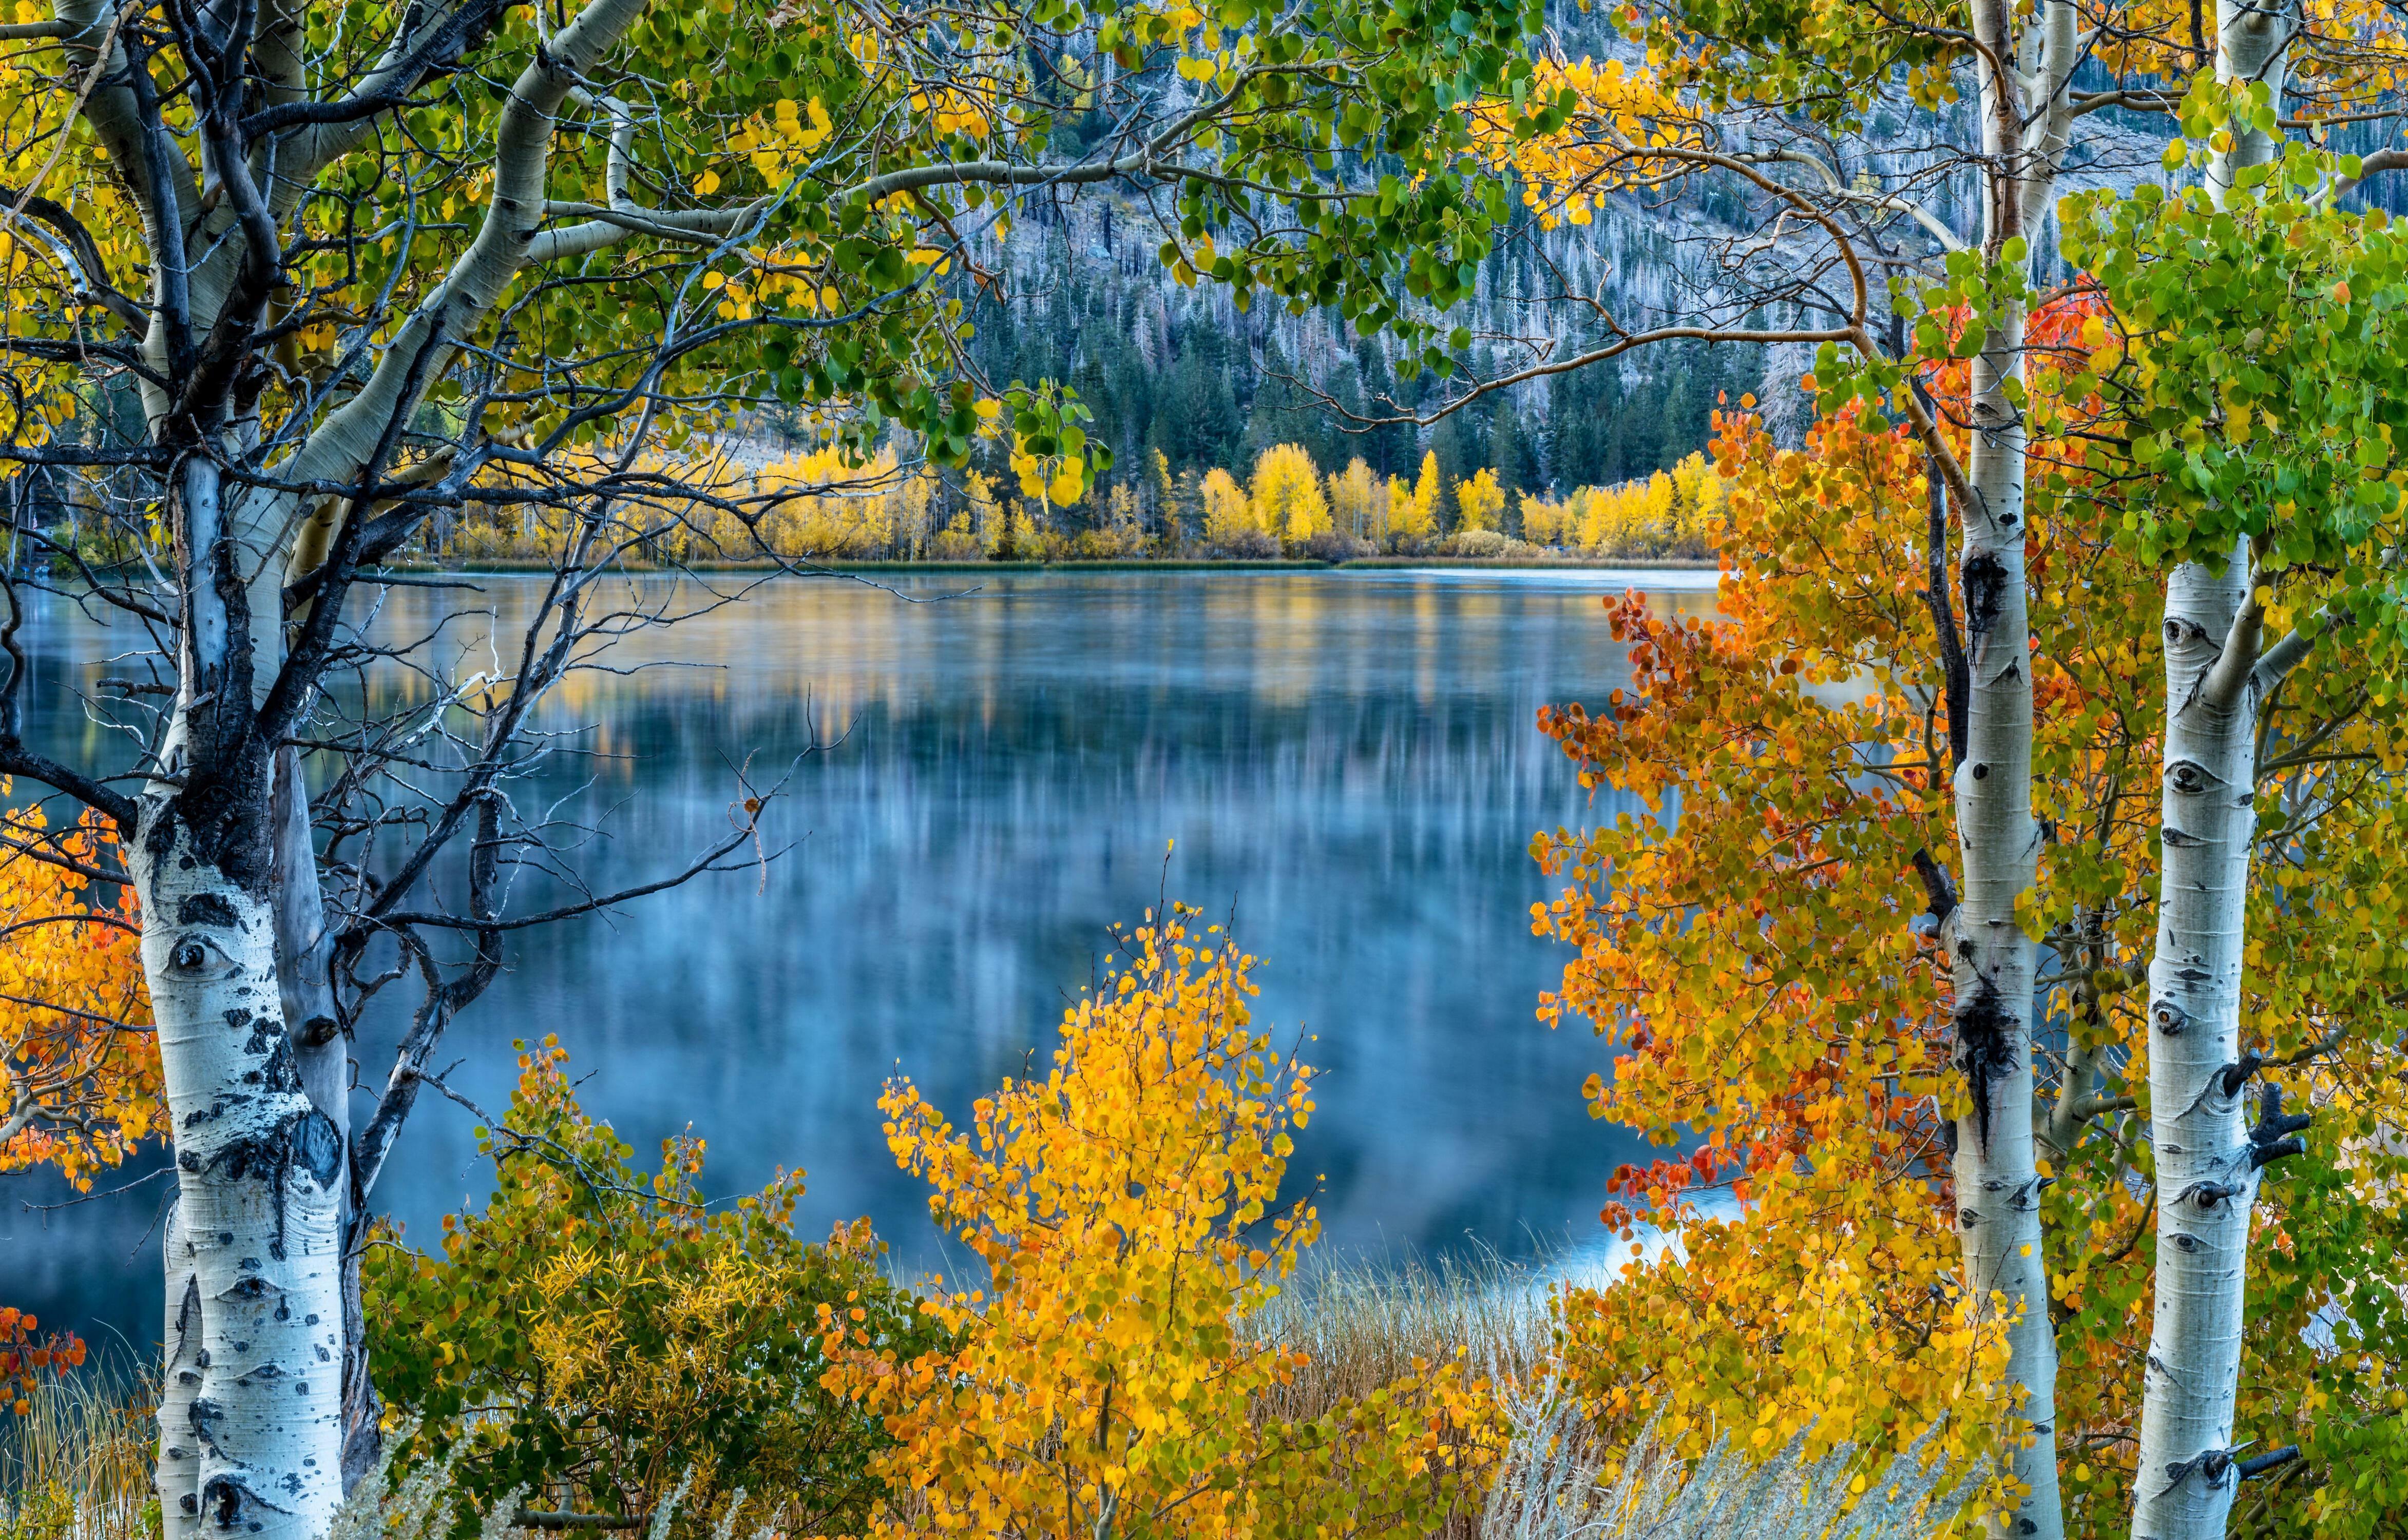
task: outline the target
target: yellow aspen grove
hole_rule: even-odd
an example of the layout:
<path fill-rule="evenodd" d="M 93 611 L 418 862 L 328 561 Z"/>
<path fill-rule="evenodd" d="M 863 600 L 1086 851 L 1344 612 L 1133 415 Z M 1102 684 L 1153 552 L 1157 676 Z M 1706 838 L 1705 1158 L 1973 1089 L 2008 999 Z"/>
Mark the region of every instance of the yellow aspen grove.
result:
<path fill-rule="evenodd" d="M 1564 509 L 1557 505 L 1526 492 L 1517 495 L 1517 510 L 1523 540 L 1534 545 L 1554 545 L 1559 541 Z"/>
<path fill-rule="evenodd" d="M 1333 529 L 1358 539 L 1376 540 L 1383 538 L 1385 531 L 1374 506 L 1383 493 L 1380 483 L 1362 458 L 1353 458 L 1343 471 L 1331 473 L 1327 479 L 1327 497 Z"/>
<path fill-rule="evenodd" d="M 1673 491 L 1669 537 L 1674 545 L 1712 548 L 1717 543 L 1719 516 L 1724 496 L 1723 481 L 1712 463 L 1701 454 L 1692 454 L 1676 463 L 1670 474 Z"/>
<path fill-rule="evenodd" d="M 1457 529 L 1465 531 L 1498 529 L 1501 520 L 1506 497 L 1493 470 L 1484 468 L 1457 485 L 1455 495 L 1458 513 Z"/>
<path fill-rule="evenodd" d="M 1666 472 L 1612 487 L 1583 486 L 1572 489 L 1559 502 L 1524 492 L 1517 500 L 1524 538 L 1533 544 L 1555 545 L 1601 554 L 1636 554 L 1709 557 L 1721 549 L 1725 529 L 1722 479 L 1702 454 L 1692 454 Z"/>
<path fill-rule="evenodd" d="M 942 1292 L 923 1305 L 953 1346 L 908 1356 L 856 1330 L 861 1312 L 821 1307 L 831 1388 L 882 1414 L 897 1445 L 876 1462 L 895 1495 L 870 1520 L 881 1540 L 940 1532 L 1065 1540 L 1126 1535 L 1321 1540 L 1431 1534 L 1488 1467 L 1502 1435 L 1497 1406 L 1459 1363 L 1416 1363 L 1404 1377 L 1305 1421 L 1265 1418 L 1256 1403 L 1310 1362 L 1297 1348 L 1249 1339 L 1240 1325 L 1276 1294 L 1317 1231 L 1310 1196 L 1283 1204 L 1278 1193 L 1296 1130 L 1310 1120 L 1312 1073 L 1251 1027 L 1252 958 L 1180 905 L 1125 937 L 1098 986 L 1067 1013 L 1044 1078 L 1007 1081 L 958 1129 L 907 1080 L 892 1081 L 881 1102 L 897 1163 L 929 1183 L 931 1217 L 968 1247 L 987 1271 L 987 1287 Z"/>
<path fill-rule="evenodd" d="M 1414 503 L 1412 483 L 1403 478 L 1391 476 L 1385 482 L 1380 504 L 1380 535 L 1382 539 L 1417 537 L 1418 534 L 1414 527 Z"/>
<path fill-rule="evenodd" d="M 1253 503 L 1226 470 L 1216 467 L 1206 474 L 1200 489 L 1205 539 L 1212 543 L 1226 545 L 1240 541 L 1249 535 L 1265 533 L 1257 520 Z"/>
<path fill-rule="evenodd" d="M 1392 478 L 1389 490 L 1389 533 L 1400 540 L 1426 540 L 1438 535 L 1439 504 L 1442 490 L 1441 477 L 1434 451 L 1424 455 L 1417 480 L 1409 488 L 1401 478 Z"/>
<path fill-rule="evenodd" d="M 1279 539 L 1299 543 L 1331 528 L 1329 506 L 1322 492 L 1319 473 L 1308 450 L 1297 444 L 1281 444 L 1264 451 L 1256 461 L 1248 492 L 1254 526 Z"/>
<path fill-rule="evenodd" d="M 992 480 L 978 472 L 969 470 L 963 475 L 969 526 L 981 554 L 992 554 L 1007 535 L 1007 517 L 995 492 Z"/>
<path fill-rule="evenodd" d="M 1439 523 L 1443 488 L 1441 471 L 1435 451 L 1426 451 L 1413 488 L 1414 515 L 1421 532 L 1435 535 Z"/>

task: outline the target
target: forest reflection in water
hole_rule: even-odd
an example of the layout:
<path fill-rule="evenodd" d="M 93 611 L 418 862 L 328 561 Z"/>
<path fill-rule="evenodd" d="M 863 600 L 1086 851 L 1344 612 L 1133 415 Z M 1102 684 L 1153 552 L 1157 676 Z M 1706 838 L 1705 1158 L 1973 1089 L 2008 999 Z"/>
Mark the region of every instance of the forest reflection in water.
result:
<path fill-rule="evenodd" d="M 451 1084 L 491 1109 L 508 1100 L 513 1039 L 560 1034 L 586 1102 L 642 1151 L 688 1125 L 708 1140 L 712 1191 L 752 1189 L 780 1165 L 810 1171 L 805 1229 L 867 1213 L 909 1269 L 955 1262 L 925 1219 L 924 1191 L 895 1170 L 880 1136 L 879 1085 L 899 1068 L 951 1112 L 1048 1050 L 1058 1017 L 1111 948 L 1108 926 L 1137 921 L 1162 891 L 1203 906 L 1263 959 L 1256 1018 L 1324 1071 L 1292 1177 L 1323 1177 L 1324 1245 L 1350 1251 L 1531 1250 L 1595 1239 L 1604 1176 L 1637 1142 L 1587 1119 L 1578 1086 L 1604 1055 L 1584 1031 L 1546 1032 L 1532 1011 L 1562 959 L 1529 933 L 1528 908 L 1551 891 L 1526 852 L 1533 831 L 1600 816 L 1532 719 L 1542 703 L 1602 700 L 1627 675 L 1599 600 L 1642 585 L 1670 611 L 1708 610 L 1710 574 L 1119 573 L 915 576 L 885 589 L 842 579 L 777 580 L 724 607 L 630 639 L 558 697 L 552 724 L 585 729 L 539 786 L 603 831 L 577 858 L 596 890 L 656 877 L 724 833 L 740 766 L 769 781 L 807 749 L 769 827 L 791 848 L 763 868 L 710 877 L 600 916 L 512 937 L 509 971 L 452 1031 Z M 146 1345 L 158 1333 L 153 1184 L 128 1196 L 39 1216 L 7 1201 L 0 1225 L 9 1302 Z M 378 1195 L 414 1238 L 431 1244 L 439 1216 L 487 1191 L 466 1112 L 426 1098 Z M 468 590 L 394 589 L 379 625 L 389 637 L 434 633 L 465 671 L 489 663 L 488 627 L 519 628 L 536 579 L 488 576 Z M 94 731 L 56 686 L 136 644 L 50 602 L 32 620 L 41 732 L 63 749 Z M 707 594 L 641 578 L 616 597 L 687 613 Z M 358 1052 L 364 1082 L 381 1085 L 397 1021 L 381 1021 Z M 383 699 L 429 698 L 427 683 L 387 675 L 371 687 Z"/>

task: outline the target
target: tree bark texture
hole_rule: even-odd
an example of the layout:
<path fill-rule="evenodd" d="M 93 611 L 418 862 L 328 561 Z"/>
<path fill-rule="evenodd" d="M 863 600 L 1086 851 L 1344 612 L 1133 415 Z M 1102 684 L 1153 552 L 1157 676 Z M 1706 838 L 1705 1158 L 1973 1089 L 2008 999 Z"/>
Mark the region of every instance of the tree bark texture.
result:
<path fill-rule="evenodd" d="M 2168 709 L 2162 789 L 2162 850 L 2157 936 L 2150 974 L 2149 1080 L 2157 1200 L 2156 1295 L 2145 1381 L 2133 1533 L 2137 1540 L 2200 1540 L 2222 1535 L 2236 1483 L 2229 1450 L 2240 1357 L 2251 1203 L 2258 1184 L 2256 1152 L 2245 1127 L 2239 1020 L 2254 806 L 2256 689 L 2248 682 L 2254 627 L 2235 624 L 2249 595 L 2247 554 L 2238 551 L 2220 576 L 2195 563 L 2180 566 L 2169 580 L 2163 628 Z"/>
<path fill-rule="evenodd" d="M 161 1498 L 163 1540 L 194 1540 L 203 1532 L 199 1523 L 199 1452 L 190 1416 L 203 1378 L 199 1367 L 201 1305 L 191 1248 L 182 1231 L 179 1205 L 170 1202 L 163 1230 L 165 1311 L 164 1324 L 161 1397 L 156 1418 L 160 1433 L 160 1453 L 153 1481 Z"/>
<path fill-rule="evenodd" d="M 142 958 L 158 1034 L 178 1176 L 177 1222 L 168 1250 L 170 1368 L 162 1411 L 157 1488 L 175 1540 L 227 1535 L 322 1540 L 340 1501 L 342 1138 L 334 1120 L 311 1104 L 285 1018 L 275 906 L 274 755 L 260 734 L 251 603 L 217 466 L 194 443 L 172 479 L 169 507 L 181 583 L 178 705 L 128 840 L 129 871 L 143 911 Z"/>
<path fill-rule="evenodd" d="M 2016 902 L 2036 881 L 2040 832 L 2031 811 L 2032 686 L 2025 563 L 2028 431 L 2012 386 L 2025 375 L 2026 311 L 2019 301 L 2003 305 L 1970 374 L 1969 506 L 1963 512 L 1960 564 L 1968 679 L 1965 746 L 1953 783 L 1962 893 L 1943 933 L 1951 952 L 1955 1055 L 1970 1105 L 1956 1127 L 1953 1175 L 1965 1285 L 1975 1319 L 2002 1326 L 2010 1353 L 1997 1421 L 2014 1446 L 2004 1462 L 2021 1491 L 2015 1508 L 1992 1519 L 1993 1533 L 2060 1540 L 2063 1529 L 2057 1467 L 2055 1391 L 2057 1363 L 2040 1202 L 2030 1023 L 2037 973 L 2035 947 L 2017 923 Z M 1985 64 L 1980 106 L 1986 174 L 1984 250 L 2001 259 L 2045 211 L 2070 129 L 2064 85 L 2080 50 L 2072 7 L 2052 2 L 2020 30 L 2008 0 L 1979 0 L 1972 20 L 1993 60 L 2015 66 L 2014 78 Z"/>
<path fill-rule="evenodd" d="M 2222 1536 L 2239 1478 L 2231 1444 L 2243 1333 L 2249 1230 L 2259 1169 L 2290 1128 L 2271 1101 L 2262 1140 L 2251 1139 L 2243 1106 L 2250 1065 L 2243 1062 L 2239 1027 L 2254 817 L 2258 622 L 2248 547 L 2238 543 L 2219 572 L 2185 563 L 2169 577 L 2161 626 L 2166 684 L 2158 924 L 2150 974 L 2150 1118 L 2157 1197 L 2155 1301 L 2145 1379 L 2132 1532 L 2137 1540 L 2207 1540 Z M 2290 9 L 2218 0 L 2216 75 L 2221 83 L 2264 82 L 2279 105 L 2286 74 Z M 2278 148 L 2272 135 L 2242 131 L 2207 169 L 2208 192 L 2220 206 L 2243 167 L 2270 161 Z"/>
<path fill-rule="evenodd" d="M 172 1540 L 217 1534 L 321 1540 L 339 1501 L 341 1301 L 338 1234 L 341 1143 L 333 1124 L 306 1096 L 281 1013 L 271 908 L 182 816 L 185 797 L 151 796 L 133 846 L 133 874 L 145 918 L 142 948 L 167 1086 L 179 1181 L 178 1218 L 169 1250 L 169 1383 L 163 1405 L 159 1489 Z"/>
<path fill-rule="evenodd" d="M 2021 368 L 2022 314 L 2010 313 L 1973 368 L 1973 445 L 1970 478 L 1978 506 L 1966 511 L 1960 575 L 1965 608 L 1970 684 L 1966 754 L 1956 773 L 1954 790 L 1963 882 L 1951 930 L 1956 1066 L 1965 1079 L 1970 1106 L 1956 1129 L 1954 1177 L 1966 1283 L 1977 1318 L 2004 1323 L 2010 1352 L 2007 1390 L 2021 1399 L 2005 1430 L 2021 1444 L 2010 1464 L 2025 1494 L 1999 1533 L 2055 1537 L 2062 1533 L 2055 1449 L 2057 1347 L 2050 1317 L 2032 1108 L 2035 1088 L 2028 1023 L 2036 979 L 2036 949 L 2016 920 L 2015 902 L 2035 881 L 2040 835 L 2030 807 L 2032 704 L 2024 543 L 2025 429 L 2003 387 Z"/>

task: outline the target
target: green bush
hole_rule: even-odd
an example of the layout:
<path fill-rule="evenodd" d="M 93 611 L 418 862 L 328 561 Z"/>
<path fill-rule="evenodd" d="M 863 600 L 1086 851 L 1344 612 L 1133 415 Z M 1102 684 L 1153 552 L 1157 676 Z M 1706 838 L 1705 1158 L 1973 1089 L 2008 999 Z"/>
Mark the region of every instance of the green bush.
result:
<path fill-rule="evenodd" d="M 365 1278 L 373 1372 L 382 1394 L 415 1421 L 398 1464 L 453 1460 L 457 1487 L 480 1509 L 507 1500 L 536 1509 L 644 1518 L 693 1473 L 678 1525 L 701 1530 L 743 1489 L 747 1529 L 774 1520 L 793 1533 L 854 1531 L 880 1490 L 868 1467 L 888 1439 L 877 1420 L 823 1390 L 823 1334 L 836 1318 L 906 1359 L 941 1344 L 941 1334 L 883 1272 L 865 1221 L 807 1247 L 788 1228 L 802 1186 L 798 1174 L 728 1205 L 706 1208 L 695 1184 L 704 1147 L 693 1137 L 665 1141 L 662 1169 L 646 1177 L 609 1125 L 584 1116 L 563 1069 L 566 1056 L 552 1042 L 521 1055 L 522 1080 L 499 1129 L 480 1130 L 480 1149 L 495 1163 L 495 1190 L 482 1208 L 446 1219 L 440 1258 L 385 1238 L 370 1249 Z M 457 1528 L 473 1533 L 476 1516 L 463 1513 Z"/>

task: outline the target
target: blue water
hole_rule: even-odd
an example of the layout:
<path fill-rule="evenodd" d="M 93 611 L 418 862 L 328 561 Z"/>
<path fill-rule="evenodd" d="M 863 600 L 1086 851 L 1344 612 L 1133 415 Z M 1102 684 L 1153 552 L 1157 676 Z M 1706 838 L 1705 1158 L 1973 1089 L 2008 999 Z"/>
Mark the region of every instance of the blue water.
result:
<path fill-rule="evenodd" d="M 1532 723 L 1541 703 L 1601 699 L 1626 677 L 1600 600 L 1638 585 L 1680 612 L 1709 608 L 1712 579 L 1679 574 L 1453 572 L 945 574 L 879 588 L 842 580 L 780 580 L 735 606 L 624 643 L 613 663 L 671 665 L 580 676 L 557 703 L 552 724 L 591 730 L 542 788 L 604 832 L 575 858 L 597 890 L 659 876 L 724 831 L 738 764 L 768 776 L 817 740 L 770 823 L 778 860 L 512 940 L 509 969 L 437 1055 L 463 1093 L 495 1108 L 509 1096 L 511 1038 L 560 1034 L 590 1107 L 644 1149 L 688 1124 L 710 1142 L 706 1185 L 723 1194 L 756 1186 L 780 1165 L 808 1170 L 807 1231 L 867 1213 L 907 1267 L 947 1265 L 919 1190 L 886 1155 L 875 1104 L 882 1078 L 901 1069 L 952 1110 L 1047 1050 L 1066 1002 L 1093 976 L 1114 922 L 1134 922 L 1163 891 L 1234 920 L 1240 942 L 1262 957 L 1257 1023 L 1308 1036 L 1321 1101 L 1291 1175 L 1320 1177 L 1326 1248 L 1436 1254 L 1480 1245 L 1517 1257 L 1596 1240 L 1605 1173 L 1638 1151 L 1630 1135 L 1589 1120 L 1578 1087 L 1604 1056 L 1585 1032 L 1548 1033 L 1532 1011 L 1563 959 L 1529 934 L 1528 908 L 1551 891 L 1526 853 L 1532 831 L 1594 817 L 1567 763 Z M 20 1206 L 56 1191 L 12 1177 L 0 1191 L 0 1297 L 107 1339 L 156 1340 L 156 1198 L 162 1185 L 44 1215 Z M 430 1096 L 423 1100 L 378 1197 L 417 1237 L 489 1187 L 462 1110 Z M 139 643 L 52 602 L 32 620 L 36 728 L 64 749 L 105 747 L 64 688 Z M 379 623 L 388 637 L 438 632 L 465 670 L 485 661 L 485 630 L 526 613 L 531 579 L 476 578 L 480 592 L 396 589 Z M 356 1045 L 362 1084 L 381 1086 L 393 1049 L 390 1021 Z M 689 609 L 702 595 L 648 578 L 633 598 Z M 425 691 L 383 676 L 367 687 L 386 702 Z"/>

